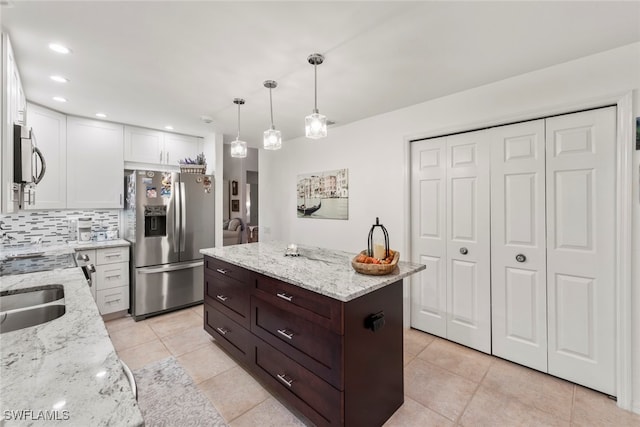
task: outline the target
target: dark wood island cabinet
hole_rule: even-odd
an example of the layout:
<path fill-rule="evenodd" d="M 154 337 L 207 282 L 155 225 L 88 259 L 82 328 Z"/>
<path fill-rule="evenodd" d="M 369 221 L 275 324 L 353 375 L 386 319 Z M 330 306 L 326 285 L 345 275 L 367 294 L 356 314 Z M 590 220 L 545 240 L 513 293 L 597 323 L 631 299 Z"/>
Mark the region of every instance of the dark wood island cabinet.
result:
<path fill-rule="evenodd" d="M 316 425 L 378 426 L 383 424 L 403 403 L 403 342 L 402 277 L 425 267 L 420 265 L 405 263 L 405 274 L 373 289 L 357 289 L 352 299 L 329 289 L 310 290 L 298 284 L 301 260 L 277 259 L 268 270 L 255 259 L 256 267 L 238 265 L 238 260 L 226 248 L 205 250 L 204 289 L 205 316 L 204 328 L 228 353 L 290 405 Z M 281 247 L 260 242 L 242 246 L 260 246 L 276 250 Z M 277 263 L 288 263 L 279 274 L 268 275 L 271 269 L 277 270 Z M 352 286 L 358 281 L 357 273 L 347 270 Z M 324 259 L 319 268 L 331 263 Z M 317 256 L 301 262 L 317 261 Z M 325 295 L 335 293 L 338 298 Z M 329 275 L 335 280 L 335 271 Z"/>

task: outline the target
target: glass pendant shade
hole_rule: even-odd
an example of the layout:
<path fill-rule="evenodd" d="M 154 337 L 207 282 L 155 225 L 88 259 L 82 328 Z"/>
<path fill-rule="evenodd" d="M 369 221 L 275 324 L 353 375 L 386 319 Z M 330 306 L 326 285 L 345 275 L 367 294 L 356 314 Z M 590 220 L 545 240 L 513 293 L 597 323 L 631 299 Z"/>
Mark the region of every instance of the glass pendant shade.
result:
<path fill-rule="evenodd" d="M 316 109 L 315 112 L 305 117 L 305 133 L 307 138 L 316 139 L 322 138 L 327 136 L 327 120 L 325 115 L 319 114 Z"/>
<path fill-rule="evenodd" d="M 264 131 L 263 145 L 265 150 L 277 150 L 281 148 L 282 144 L 281 136 L 281 132 L 272 127 L 271 129 Z"/>
<path fill-rule="evenodd" d="M 238 158 L 245 158 L 247 155 L 247 143 L 238 139 L 236 139 L 231 143 L 231 147 L 230 151 L 231 157 Z"/>

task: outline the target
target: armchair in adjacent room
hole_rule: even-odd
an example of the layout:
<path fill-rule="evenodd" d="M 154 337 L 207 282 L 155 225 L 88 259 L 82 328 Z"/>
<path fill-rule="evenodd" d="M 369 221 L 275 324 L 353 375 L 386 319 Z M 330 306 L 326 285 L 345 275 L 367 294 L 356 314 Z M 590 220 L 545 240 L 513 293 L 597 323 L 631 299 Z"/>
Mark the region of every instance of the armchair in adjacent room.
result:
<path fill-rule="evenodd" d="M 226 220 L 223 224 L 223 246 L 225 246 L 243 243 L 243 231 L 245 230 L 245 226 L 244 221 L 240 218 L 233 218 L 229 220 Z"/>

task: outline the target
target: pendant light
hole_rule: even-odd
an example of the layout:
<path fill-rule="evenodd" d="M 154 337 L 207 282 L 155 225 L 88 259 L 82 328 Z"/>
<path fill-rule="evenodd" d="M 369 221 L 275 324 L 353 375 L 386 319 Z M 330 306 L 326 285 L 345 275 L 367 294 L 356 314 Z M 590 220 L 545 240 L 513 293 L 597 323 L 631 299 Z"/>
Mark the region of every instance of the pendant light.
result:
<path fill-rule="evenodd" d="M 245 100 L 240 98 L 236 98 L 232 101 L 238 106 L 238 131 L 236 139 L 231 144 L 231 157 L 238 158 L 245 158 L 247 155 L 247 143 L 240 140 L 240 106 L 244 104 Z"/>
<path fill-rule="evenodd" d="M 314 109 L 312 114 L 305 117 L 305 133 L 307 138 L 316 139 L 322 138 L 327 136 L 327 121 L 326 116 L 319 114 L 317 106 L 317 65 L 323 64 L 324 56 L 318 53 L 313 53 L 308 58 L 308 62 L 314 66 Z"/>
<path fill-rule="evenodd" d="M 277 150 L 281 148 L 282 143 L 281 136 L 281 132 L 278 130 L 276 130 L 273 121 L 272 94 L 272 89 L 277 87 L 277 82 L 272 80 L 267 80 L 263 83 L 266 88 L 269 88 L 270 108 L 271 126 L 269 130 L 264 131 L 263 142 L 264 149 L 269 150 Z"/>

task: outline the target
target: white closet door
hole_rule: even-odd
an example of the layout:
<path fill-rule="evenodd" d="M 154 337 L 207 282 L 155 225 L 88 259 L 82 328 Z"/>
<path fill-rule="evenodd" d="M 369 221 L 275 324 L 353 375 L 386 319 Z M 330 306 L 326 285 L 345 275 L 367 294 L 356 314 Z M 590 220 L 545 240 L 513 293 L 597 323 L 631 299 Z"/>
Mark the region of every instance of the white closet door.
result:
<path fill-rule="evenodd" d="M 446 337 L 446 215 L 446 137 L 411 143 L 411 198 L 412 262 L 426 264 L 426 269 L 419 273 L 411 276 L 411 326 L 435 335 Z"/>
<path fill-rule="evenodd" d="M 447 137 L 447 183 L 446 187 L 447 239 L 447 338 L 451 340 L 487 353 L 491 353 L 490 258 L 490 178 L 489 172 L 490 146 L 486 131 L 477 131 Z"/>
<path fill-rule="evenodd" d="M 611 395 L 615 395 L 615 271 L 615 128 L 616 112 L 615 107 L 547 118 L 546 127 L 547 194 L 548 306 L 548 365 L 550 373 Z"/>
<path fill-rule="evenodd" d="M 547 330 L 545 194 L 545 128 L 544 119 L 517 124 L 497 127 L 490 131 L 491 146 L 491 211 L 492 349 L 494 355 L 543 371 L 547 372 Z"/>

